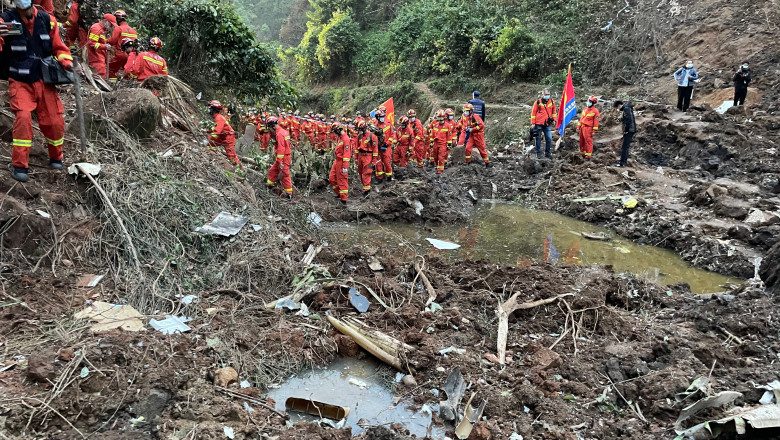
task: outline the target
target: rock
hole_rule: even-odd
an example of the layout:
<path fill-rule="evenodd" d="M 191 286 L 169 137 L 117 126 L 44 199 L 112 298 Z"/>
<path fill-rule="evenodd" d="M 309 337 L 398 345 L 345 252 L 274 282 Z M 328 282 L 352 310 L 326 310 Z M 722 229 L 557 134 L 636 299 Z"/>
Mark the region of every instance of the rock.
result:
<path fill-rule="evenodd" d="M 410 375 L 406 375 L 401 379 L 402 384 L 408 387 L 415 387 L 418 385 L 414 377 Z"/>
<path fill-rule="evenodd" d="M 348 336 L 344 335 L 337 335 L 336 340 L 337 345 L 339 354 L 346 357 L 356 357 L 359 352 L 359 347 L 357 343 L 352 339 Z"/>
<path fill-rule="evenodd" d="M 65 348 L 60 350 L 58 354 L 58 359 L 67 362 L 71 360 L 72 360 L 75 355 L 74 349 L 70 348 Z"/>
<path fill-rule="evenodd" d="M 106 133 L 107 128 L 105 119 L 109 118 L 127 130 L 129 134 L 140 139 L 149 139 L 156 129 L 160 117 L 161 107 L 159 99 L 149 90 L 138 88 L 122 89 L 92 97 L 84 101 L 85 115 L 85 125 L 88 137 L 93 138 Z M 78 129 L 77 123 L 71 122 L 67 131 L 77 135 Z M 104 109 L 109 109 L 108 115 Z"/>
<path fill-rule="evenodd" d="M 771 291 L 778 291 L 780 286 L 780 242 L 774 245 L 763 259 L 759 271 L 759 275 L 767 287 Z"/>
<path fill-rule="evenodd" d="M 46 350 L 42 352 L 36 352 L 30 355 L 28 359 L 28 365 L 26 371 L 27 378 L 35 382 L 46 384 L 56 379 L 56 374 L 54 362 L 56 355 L 52 350 Z"/>
<path fill-rule="evenodd" d="M 740 220 L 745 218 L 749 214 L 750 205 L 745 202 L 736 199 L 725 197 L 721 197 L 716 203 L 714 207 L 714 211 L 716 215 Z"/>
<path fill-rule="evenodd" d="M 717 78 L 713 80 L 713 86 L 717 89 L 723 88 L 726 84 L 727 83 L 723 80 L 719 78 Z"/>
<path fill-rule="evenodd" d="M 750 239 L 752 233 L 751 229 L 743 225 L 736 225 L 729 228 L 728 233 L 729 237 L 737 240 L 746 241 Z"/>
<path fill-rule="evenodd" d="M 474 426 L 470 434 L 467 439 L 470 440 L 492 440 L 492 434 L 486 421 L 478 421 Z"/>
<path fill-rule="evenodd" d="M 764 189 L 774 193 L 780 193 L 780 180 L 776 175 L 768 174 L 762 177 L 760 185 Z"/>
<path fill-rule="evenodd" d="M 234 368 L 230 367 L 226 367 L 218 369 L 214 372 L 214 384 L 218 386 L 225 387 L 232 383 L 237 382 L 238 374 Z"/>
<path fill-rule="evenodd" d="M 172 397 L 172 393 L 167 390 L 159 388 L 151 388 L 149 394 L 145 399 L 138 402 L 134 407 L 134 412 L 137 417 L 143 416 L 146 421 L 151 422 L 159 417 Z"/>
<path fill-rule="evenodd" d="M 562 363 L 560 355 L 553 351 L 543 346 L 539 346 L 528 358 L 529 364 L 532 368 L 543 370 L 546 370 L 559 367 Z"/>
<path fill-rule="evenodd" d="M 716 184 L 712 184 L 707 188 L 706 193 L 710 198 L 712 200 L 716 200 L 723 196 L 728 195 L 728 189 L 724 187 L 720 186 Z"/>

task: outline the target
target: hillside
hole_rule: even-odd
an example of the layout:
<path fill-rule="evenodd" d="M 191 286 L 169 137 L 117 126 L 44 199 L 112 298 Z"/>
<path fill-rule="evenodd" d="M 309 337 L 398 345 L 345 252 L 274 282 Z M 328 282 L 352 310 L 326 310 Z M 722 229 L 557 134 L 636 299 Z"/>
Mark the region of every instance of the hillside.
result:
<path fill-rule="evenodd" d="M 380 440 L 433 439 L 778 439 L 780 324 L 775 318 L 780 266 L 780 67 L 780 15 L 774 1 L 629 1 L 616 1 L 536 3 L 500 0 L 373 3 L 361 0 L 318 0 L 287 2 L 195 0 L 161 4 L 134 0 L 128 9 L 145 36 L 160 35 L 173 77 L 121 82 L 110 91 L 81 76 L 87 137 L 81 147 L 74 85 L 59 86 L 67 123 L 65 165 L 101 165 L 95 176 L 49 170 L 43 135 L 35 126 L 29 183 L 0 178 L 0 439 L 275 439 Z M 293 201 L 265 180 L 276 155 L 255 142 L 238 148 L 242 166 L 231 165 L 221 148 L 210 149 L 203 128 L 212 123 L 203 104 L 216 97 L 237 110 L 282 106 L 342 117 L 369 111 L 392 95 L 398 113 L 414 107 L 422 120 L 443 106 L 458 109 L 476 88 L 487 101 L 486 140 L 493 168 L 465 163 L 464 147 L 455 145 L 442 175 L 432 167 L 395 167 L 395 181 L 375 184 L 366 199 L 355 165 L 349 167 L 349 203 L 339 204 L 327 179 L 334 153 L 315 151 L 304 141 L 292 148 Z M 592 161 L 584 162 L 572 126 L 548 160 L 536 158 L 528 146 L 529 105 L 546 85 L 561 94 L 561 70 L 573 62 L 578 103 L 591 94 L 600 96 L 601 124 Z M 688 114 L 677 111 L 672 72 L 690 57 L 703 75 Z M 612 167 L 619 155 L 623 128 L 609 101 L 634 100 L 638 127 L 627 168 Z M 745 106 L 715 111 L 731 94 L 731 73 L 747 59 L 755 75 Z M 1 83 L 0 158 L 10 164 L 13 118 L 6 85 Z M 206 226 L 219 217 L 233 220 L 223 236 Z M 102 1 L 86 4 L 98 11 L 118 6 Z M 179 332 L 160 331 L 161 322 L 179 324 Z"/>

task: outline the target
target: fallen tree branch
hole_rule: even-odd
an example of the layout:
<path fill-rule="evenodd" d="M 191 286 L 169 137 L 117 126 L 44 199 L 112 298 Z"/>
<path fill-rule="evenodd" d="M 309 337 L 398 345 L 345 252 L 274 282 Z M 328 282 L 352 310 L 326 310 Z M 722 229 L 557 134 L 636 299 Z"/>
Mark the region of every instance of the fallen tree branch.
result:
<path fill-rule="evenodd" d="M 388 353 L 375 343 L 365 336 L 343 322 L 332 316 L 327 316 L 328 321 L 340 332 L 348 336 L 356 342 L 360 346 L 377 358 L 400 371 L 404 371 L 399 358 Z"/>
<path fill-rule="evenodd" d="M 92 176 L 79 165 L 77 163 L 76 168 L 87 177 L 102 197 L 104 201 L 109 207 L 114 215 L 128 243 L 128 247 L 129 247 L 133 257 L 136 269 L 140 272 L 142 267 L 138 258 L 138 254 L 128 230 L 127 230 L 121 217 L 103 188 L 98 183 Z"/>
<path fill-rule="evenodd" d="M 421 264 L 417 261 L 415 261 L 414 264 L 415 269 L 419 277 L 422 281 L 428 292 L 429 296 L 425 304 L 426 307 L 430 305 L 436 298 L 437 295 L 435 290 L 427 277 L 424 273 Z"/>
<path fill-rule="evenodd" d="M 506 350 L 508 331 L 508 320 L 510 315 L 516 311 L 533 308 L 552 303 L 562 298 L 575 295 L 572 293 L 562 294 L 555 297 L 548 298 L 520 304 L 517 304 L 517 299 L 521 292 L 517 292 L 505 302 L 498 306 L 496 313 L 499 320 L 498 329 L 497 351 L 500 364 L 505 364 L 506 356 Z"/>

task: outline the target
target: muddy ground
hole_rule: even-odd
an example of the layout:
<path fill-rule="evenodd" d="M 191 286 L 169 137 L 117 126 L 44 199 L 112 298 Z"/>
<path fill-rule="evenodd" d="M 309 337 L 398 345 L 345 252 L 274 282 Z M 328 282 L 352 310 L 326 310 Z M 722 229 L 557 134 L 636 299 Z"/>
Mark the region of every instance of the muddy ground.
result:
<path fill-rule="evenodd" d="M 23 185 L 2 178 L 0 279 L 3 297 L 0 309 L 0 432 L 5 438 L 225 439 L 224 427 L 233 428 L 235 438 L 351 438 L 352 432 L 303 423 L 287 426 L 284 416 L 266 409 L 265 390 L 304 368 L 325 365 L 337 356 L 366 356 L 351 340 L 338 334 L 322 317 L 356 315 L 340 285 L 367 284 L 389 307 L 375 303 L 359 319 L 416 347 L 406 355 L 418 386 L 395 391 L 420 405 L 437 402 L 430 390 L 441 388 L 450 370 L 458 365 L 478 396 L 489 401 L 472 439 L 507 438 L 513 433 L 543 439 L 610 438 L 643 439 L 672 438 L 676 416 L 695 399 L 677 400 L 696 377 L 710 377 L 712 392 L 739 391 L 735 405 L 755 406 L 764 392 L 754 387 L 778 379 L 779 325 L 772 315 L 776 300 L 755 281 L 727 293 L 704 297 L 691 294 L 686 285 L 660 286 L 612 272 L 611 268 L 537 264 L 527 267 L 500 266 L 484 261 L 445 262 L 433 256 L 420 256 L 443 311 L 423 311 L 427 295 L 410 261 L 395 261 L 378 242 L 346 249 L 326 245 L 309 263 L 304 256 L 328 238 L 305 220 L 313 210 L 327 221 L 409 222 L 421 225 L 465 221 L 478 199 L 502 199 L 551 210 L 605 226 L 640 243 L 671 248 L 696 266 L 748 279 L 754 275 L 755 257 L 766 256 L 761 275 L 768 284 L 777 284 L 778 248 L 778 170 L 776 151 L 778 117 L 755 109 L 718 115 L 704 105 L 683 116 L 661 104 L 638 103 L 639 131 L 627 170 L 609 167 L 617 159 L 620 137 L 615 115 L 605 115 L 593 162 L 583 163 L 569 137 L 550 162 L 527 156 L 523 143 L 491 147 L 495 168 L 463 164 L 458 149 L 443 176 L 433 176 L 433 169 L 397 171 L 398 181 L 380 186 L 363 202 L 353 173 L 351 204 L 340 207 L 320 177 L 297 176 L 296 200 L 289 203 L 265 189 L 263 172 L 234 169 L 221 155 L 210 152 L 164 108 L 152 140 L 141 144 L 124 138 L 112 124 L 95 131 L 89 150 L 80 151 L 69 134 L 66 166 L 79 159 L 104 164 L 98 180 L 117 213 L 92 183 L 45 169 L 44 149 L 33 148 L 31 182 Z M 90 323 L 72 315 L 94 301 L 131 305 L 144 315 L 144 331 L 91 332 Z M 510 319 L 508 345 L 512 361 L 503 367 L 488 359 L 496 353 L 497 326 L 496 307 L 517 291 L 521 303 L 572 294 L 549 304 L 516 312 Z M 247 216 L 250 222 L 233 238 L 200 236 L 192 231 L 221 211 Z M 265 303 L 304 288 L 304 302 L 320 319 L 265 308 Z M 148 318 L 162 319 L 168 314 L 192 316 L 189 333 L 166 336 L 148 327 Z M 214 371 L 230 365 L 250 387 L 229 383 L 226 391 L 215 386 Z M 371 428 L 362 438 L 379 439 L 407 438 L 401 425 Z M 609 195 L 633 195 L 640 201 L 635 209 L 624 208 L 619 200 L 576 203 L 573 199 Z M 96 287 L 75 287 L 85 274 L 107 275 Z M 713 409 L 683 424 L 687 426 L 724 414 Z M 465 354 L 442 356 L 437 351 L 450 346 L 466 349 Z M 123 94 L 122 107 L 134 106 L 133 94 Z M 101 99 L 89 111 L 105 117 Z M 10 156 L 10 144 L 2 142 L 3 160 Z M 367 265 L 377 260 L 384 268 L 375 272 Z M 74 104 L 66 103 L 70 121 Z"/>

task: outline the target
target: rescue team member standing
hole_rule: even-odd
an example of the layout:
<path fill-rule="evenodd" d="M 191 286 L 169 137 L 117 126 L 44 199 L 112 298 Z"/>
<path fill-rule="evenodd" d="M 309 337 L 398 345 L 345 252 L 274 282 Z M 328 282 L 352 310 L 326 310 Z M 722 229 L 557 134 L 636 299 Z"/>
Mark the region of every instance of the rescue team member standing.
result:
<path fill-rule="evenodd" d="M 698 72 L 694 67 L 693 60 L 688 60 L 685 66 L 680 68 L 675 72 L 674 77 L 678 85 L 678 97 L 677 108 L 683 112 L 687 112 L 692 97 L 694 85 L 699 79 Z"/>
<path fill-rule="evenodd" d="M 599 129 L 600 112 L 595 106 L 598 101 L 597 96 L 591 96 L 582 112 L 581 116 L 577 125 L 577 129 L 579 136 L 580 151 L 583 158 L 587 161 L 591 160 L 593 149 L 593 139 L 594 133 Z"/>
<path fill-rule="evenodd" d="M 110 14 L 105 14 L 102 19 L 98 22 L 92 25 L 89 31 L 88 42 L 88 63 L 97 73 L 100 77 L 107 78 L 107 69 L 108 51 L 111 47 L 108 41 L 112 34 L 113 29 L 116 24 L 116 19 L 114 15 Z"/>
<path fill-rule="evenodd" d="M 12 177 L 18 181 L 25 183 L 28 179 L 28 160 L 33 138 L 33 132 L 31 111 L 36 111 L 40 128 L 47 141 L 51 169 L 62 170 L 63 154 L 62 150 L 65 125 L 63 115 L 64 109 L 55 85 L 45 84 L 42 78 L 42 60 L 52 56 L 67 70 L 72 70 L 73 64 L 70 52 L 60 38 L 58 26 L 55 17 L 32 6 L 31 0 L 14 0 L 15 9 L 6 10 L 0 17 L 0 55 L 3 67 L 2 77 L 9 80 L 10 109 L 15 113 L 13 132 Z M 14 27 L 11 22 L 21 23 L 21 35 L 10 35 Z"/>
<path fill-rule="evenodd" d="M 281 182 L 287 198 L 291 200 L 293 191 L 290 170 L 291 162 L 291 154 L 290 135 L 288 131 L 278 124 L 278 118 L 273 116 L 267 119 L 267 129 L 275 143 L 275 161 L 268 172 L 267 185 L 272 188 L 279 179 L 281 174 Z"/>
<path fill-rule="evenodd" d="M 405 168 L 408 166 L 408 159 L 412 154 L 414 150 L 412 139 L 414 135 L 412 129 L 409 125 L 409 120 L 407 116 L 402 116 L 399 120 L 400 125 L 396 132 L 397 144 L 396 144 L 393 156 L 393 164 L 400 167 Z"/>
<path fill-rule="evenodd" d="M 152 37 L 149 43 L 149 50 L 145 52 L 137 53 L 137 51 L 132 51 L 129 55 L 124 68 L 125 72 L 134 77 L 140 82 L 151 76 L 158 75 L 168 75 L 167 62 L 157 53 L 163 46 L 162 41 L 157 37 Z"/>
<path fill-rule="evenodd" d="M 557 112 L 555 104 L 551 99 L 549 90 L 545 89 L 542 94 L 542 97 L 533 104 L 531 115 L 531 124 L 534 125 L 537 134 L 535 142 L 537 158 L 541 158 L 541 136 L 543 133 L 545 140 L 545 158 L 551 158 L 551 152 L 552 136 L 551 127 L 556 125 L 557 119 Z"/>
<path fill-rule="evenodd" d="M 114 29 L 111 37 L 107 43 L 116 50 L 111 58 L 109 64 L 109 80 L 114 82 L 117 81 L 117 73 L 124 68 L 128 59 L 128 54 L 121 50 L 117 50 L 121 48 L 121 43 L 127 39 L 133 42 L 137 39 L 137 33 L 127 22 L 127 15 L 125 11 L 121 10 L 117 10 L 114 15 L 117 25 Z"/>
<path fill-rule="evenodd" d="M 342 126 L 336 122 L 331 125 L 330 131 L 336 133 L 339 139 L 334 150 L 335 154 L 335 159 L 329 175 L 329 182 L 332 188 L 343 205 L 347 205 L 349 183 L 348 180 L 348 170 L 350 161 L 352 154 L 349 137 Z"/>
<path fill-rule="evenodd" d="M 734 106 L 739 106 L 744 105 L 749 85 L 752 79 L 749 64 L 746 60 L 741 67 L 734 75 L 733 80 L 735 88 L 734 101 Z"/>
<path fill-rule="evenodd" d="M 377 122 L 377 127 L 383 132 L 384 138 L 382 145 L 379 145 L 379 160 L 376 169 L 376 175 L 379 183 L 383 183 L 385 176 L 387 182 L 392 181 L 393 177 L 392 159 L 393 151 L 392 147 L 396 140 L 392 124 L 386 120 L 386 110 L 380 107 L 375 114 Z"/>
<path fill-rule="evenodd" d="M 479 115 L 474 114 L 474 106 L 468 103 L 464 105 L 464 114 L 460 122 L 461 132 L 458 146 L 463 145 L 467 134 L 468 138 L 465 149 L 465 160 L 467 165 L 471 163 L 471 156 L 474 146 L 476 146 L 483 160 L 486 167 L 492 167 L 489 158 L 485 143 L 484 137 L 485 123 Z"/>
<path fill-rule="evenodd" d="M 432 125 L 431 135 L 433 147 L 433 153 L 435 160 L 437 174 L 442 174 L 444 170 L 446 161 L 449 153 L 452 147 L 452 135 L 453 129 L 452 125 L 447 123 L 445 111 L 440 109 L 436 114 L 436 122 Z"/>
<path fill-rule="evenodd" d="M 222 113 L 223 107 L 219 100 L 211 100 L 209 104 L 208 112 L 213 116 L 215 124 L 215 128 L 210 131 L 209 142 L 209 148 L 216 153 L 218 146 L 222 146 L 229 160 L 235 165 L 239 165 L 239 159 L 235 151 L 235 134 L 232 128 Z"/>
<path fill-rule="evenodd" d="M 423 168 L 425 155 L 427 147 L 424 142 L 424 137 L 425 131 L 421 122 L 416 117 L 416 110 L 411 109 L 406 113 L 414 135 L 413 142 L 414 158 L 413 156 L 412 162 L 417 164 L 418 168 Z"/>
<path fill-rule="evenodd" d="M 614 108 L 615 108 L 622 112 L 621 122 L 622 122 L 624 136 L 622 142 L 620 162 L 614 165 L 616 167 L 626 167 L 629 154 L 629 147 L 637 130 L 632 103 L 624 103 L 618 100 L 613 103 Z"/>
<path fill-rule="evenodd" d="M 378 140 L 377 136 L 369 131 L 365 121 L 359 121 L 356 127 L 358 131 L 356 143 L 358 156 L 358 171 L 363 187 L 363 197 L 365 198 L 370 194 L 371 188 L 372 168 L 375 168 L 379 161 Z"/>

